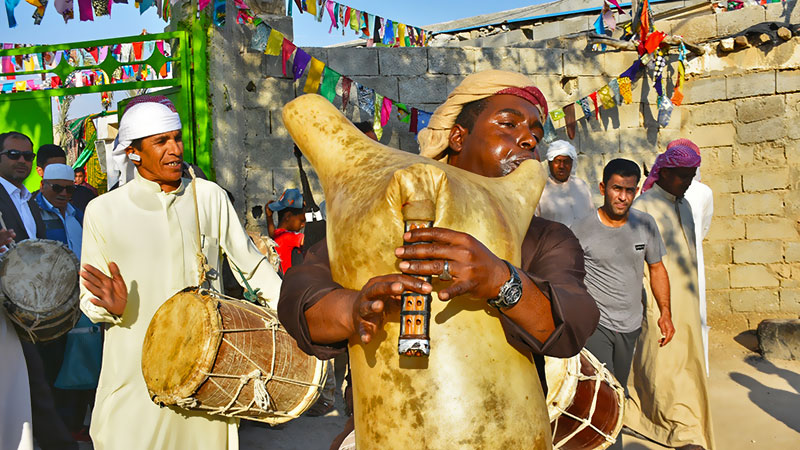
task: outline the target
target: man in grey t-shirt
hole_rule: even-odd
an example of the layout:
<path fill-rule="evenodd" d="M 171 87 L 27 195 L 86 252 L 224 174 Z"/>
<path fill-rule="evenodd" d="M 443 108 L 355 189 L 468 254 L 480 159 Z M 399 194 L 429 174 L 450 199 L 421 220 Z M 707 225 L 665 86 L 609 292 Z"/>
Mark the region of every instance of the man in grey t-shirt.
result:
<path fill-rule="evenodd" d="M 599 326 L 584 346 L 605 365 L 624 387 L 630 371 L 635 343 L 641 330 L 645 297 L 642 281 L 645 261 L 648 267 L 651 286 L 661 314 L 658 324 L 662 333 L 661 346 L 666 345 L 675 333 L 671 320 L 669 285 L 667 272 L 661 260 L 666 251 L 655 220 L 648 214 L 631 208 L 640 177 L 639 167 L 632 160 L 614 159 L 604 167 L 603 180 L 599 186 L 605 202 L 597 211 L 572 225 L 571 229 L 579 240 L 584 251 L 587 290 L 597 302 L 600 312 Z M 622 449 L 620 438 L 609 449 Z"/>

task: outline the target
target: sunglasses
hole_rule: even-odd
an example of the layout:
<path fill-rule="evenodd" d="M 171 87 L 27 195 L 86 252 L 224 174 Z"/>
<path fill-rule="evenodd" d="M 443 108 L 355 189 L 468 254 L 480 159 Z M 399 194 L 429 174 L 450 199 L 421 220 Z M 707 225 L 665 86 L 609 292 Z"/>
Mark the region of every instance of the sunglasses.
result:
<path fill-rule="evenodd" d="M 19 160 L 20 157 L 23 157 L 26 162 L 32 162 L 36 155 L 32 152 L 25 152 L 17 150 L 7 150 L 0 152 L 0 155 L 6 155 L 9 159 L 14 160 Z"/>
<path fill-rule="evenodd" d="M 49 182 L 45 182 L 56 194 L 60 194 L 62 191 L 66 190 L 67 194 L 73 194 L 76 188 L 74 185 L 62 186 L 63 185 L 54 184 Z"/>

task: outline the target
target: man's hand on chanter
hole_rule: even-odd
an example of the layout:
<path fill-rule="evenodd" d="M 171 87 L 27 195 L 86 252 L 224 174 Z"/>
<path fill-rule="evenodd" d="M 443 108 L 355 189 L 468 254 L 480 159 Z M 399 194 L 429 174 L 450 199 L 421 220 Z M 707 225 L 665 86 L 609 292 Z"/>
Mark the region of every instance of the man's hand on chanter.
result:
<path fill-rule="evenodd" d="M 446 300 L 468 293 L 477 298 L 483 300 L 496 297 L 501 287 L 509 278 L 509 271 L 504 262 L 479 241 L 468 234 L 443 228 L 421 228 L 404 233 L 404 241 L 415 245 L 406 245 L 396 249 L 396 256 L 402 260 L 399 266 L 402 272 L 411 275 L 428 275 L 441 276 L 444 271 L 446 262 L 453 282 L 438 293 L 440 300 Z"/>
<path fill-rule="evenodd" d="M 385 314 L 395 308 L 400 309 L 401 294 L 405 291 L 410 291 L 422 294 L 429 294 L 432 290 L 432 286 L 420 279 L 402 274 L 393 274 L 375 277 L 369 280 L 357 294 L 352 304 L 353 328 L 363 343 L 369 343 L 374 335 L 382 328 Z"/>

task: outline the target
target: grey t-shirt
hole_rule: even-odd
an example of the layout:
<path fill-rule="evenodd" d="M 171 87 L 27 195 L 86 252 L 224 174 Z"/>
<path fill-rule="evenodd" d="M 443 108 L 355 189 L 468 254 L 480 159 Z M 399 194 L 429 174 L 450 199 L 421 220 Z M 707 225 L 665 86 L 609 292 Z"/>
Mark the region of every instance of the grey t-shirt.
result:
<path fill-rule="evenodd" d="M 645 294 L 643 287 L 644 262 L 651 264 L 659 262 L 666 253 L 665 247 L 656 223 L 652 216 L 644 212 L 631 208 L 627 222 L 623 226 L 616 228 L 604 225 L 600 220 L 596 211 L 573 225 L 571 229 L 579 240 L 584 251 L 585 267 L 586 272 L 585 281 L 589 294 L 596 300 L 600 311 L 600 324 L 610 330 L 625 333 L 634 331 L 641 327 Z"/>

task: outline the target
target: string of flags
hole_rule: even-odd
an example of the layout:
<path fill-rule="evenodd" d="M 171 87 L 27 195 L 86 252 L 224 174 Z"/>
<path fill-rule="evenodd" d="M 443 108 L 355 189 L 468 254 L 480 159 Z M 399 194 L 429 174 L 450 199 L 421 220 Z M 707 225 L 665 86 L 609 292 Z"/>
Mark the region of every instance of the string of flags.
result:
<path fill-rule="evenodd" d="M 128 4 L 130 0 L 77 0 L 77 4 L 80 21 L 93 21 L 95 17 L 111 16 L 112 4 Z M 140 14 L 155 6 L 158 17 L 166 22 L 170 20 L 172 6 L 178 0 L 134 0 L 134 6 L 139 9 Z M 75 18 L 75 0 L 53 0 L 54 6 L 57 13 L 62 16 L 65 23 Z M 26 2 L 35 7 L 32 17 L 35 25 L 41 25 L 50 0 L 26 0 Z M 4 0 L 9 29 L 17 26 L 15 11 L 21 0 Z"/>
<path fill-rule="evenodd" d="M 129 43 L 104 46 L 0 57 L 0 93 L 9 93 L 69 87 L 78 87 L 136 81 L 171 78 L 173 74 L 172 62 L 168 61 L 158 71 L 146 64 L 131 64 L 120 66 L 110 75 L 99 69 L 75 70 L 63 81 L 57 74 L 45 73 L 29 75 L 17 75 L 18 72 L 27 72 L 53 70 L 66 59 L 71 66 L 77 68 L 97 65 L 108 57 L 113 57 L 121 63 L 130 63 L 147 59 L 156 49 L 169 58 L 171 50 L 168 42 L 159 40 L 134 43 Z M 0 44 L 0 48 L 7 49 L 26 47 L 19 44 Z M 28 78 L 24 80 L 17 80 L 18 76 Z"/>
<path fill-rule="evenodd" d="M 262 22 L 257 25 L 250 44 L 251 48 L 269 55 L 281 57 L 283 74 L 287 77 L 290 72 L 295 81 L 307 73 L 307 77 L 303 89 L 305 93 L 318 93 L 333 102 L 337 95 L 337 87 L 341 86 L 342 110 L 345 110 L 350 101 L 351 92 L 355 91 L 357 106 L 374 119 L 374 130 L 379 140 L 382 136 L 383 130 L 389 120 L 393 107 L 397 110 L 398 117 L 401 122 L 409 124 L 409 131 L 415 134 L 426 127 L 432 114 L 406 105 L 381 94 L 333 70 L 323 62 L 313 57 L 297 46 L 280 32 Z"/>
<path fill-rule="evenodd" d="M 360 38 L 366 40 L 366 47 L 378 46 L 391 47 L 419 47 L 426 46 L 431 33 L 423 29 L 381 17 L 332 0 L 288 0 L 287 15 L 292 16 L 294 2 L 300 14 L 305 12 L 314 16 L 317 22 L 322 22 L 327 17 L 330 21 L 329 34 L 335 29 L 341 29 L 343 36 L 348 28 Z"/>

